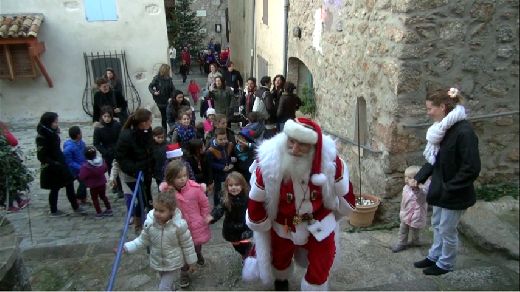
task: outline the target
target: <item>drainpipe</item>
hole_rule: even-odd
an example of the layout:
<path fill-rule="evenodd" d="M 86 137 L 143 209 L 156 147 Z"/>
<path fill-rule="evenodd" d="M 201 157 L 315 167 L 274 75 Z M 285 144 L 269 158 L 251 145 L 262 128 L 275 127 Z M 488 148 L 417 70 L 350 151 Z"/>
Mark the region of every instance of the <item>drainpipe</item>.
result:
<path fill-rule="evenodd" d="M 250 55 L 250 77 L 254 76 L 255 63 L 256 45 L 256 34 L 257 36 L 256 27 L 255 17 L 256 9 L 256 0 L 253 0 L 252 3 L 252 18 L 251 16 L 253 35 L 251 40 Z"/>
<path fill-rule="evenodd" d="M 288 16 L 289 4 L 289 0 L 284 0 L 284 32 L 283 30 L 284 36 L 284 40 L 283 61 L 283 76 L 287 79 L 288 61 Z"/>

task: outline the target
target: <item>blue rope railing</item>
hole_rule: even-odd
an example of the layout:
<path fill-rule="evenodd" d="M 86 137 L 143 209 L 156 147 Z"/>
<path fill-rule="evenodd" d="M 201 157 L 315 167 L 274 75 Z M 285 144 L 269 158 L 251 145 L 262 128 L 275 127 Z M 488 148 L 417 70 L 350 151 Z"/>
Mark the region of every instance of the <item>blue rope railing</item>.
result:
<path fill-rule="evenodd" d="M 124 242 L 126 241 L 129 224 L 134 212 L 134 206 L 137 198 L 138 199 L 141 211 L 141 217 L 140 215 L 141 224 L 143 223 L 146 216 L 144 213 L 143 194 L 142 187 L 143 177 L 143 173 L 140 171 L 137 178 L 136 185 L 133 192 L 130 205 L 129 211 L 127 214 L 124 226 L 121 237 L 119 241 L 116 256 L 112 267 L 112 271 L 109 280 L 106 291 L 113 291 L 113 289 L 117 275 L 118 269 L 119 269 Z M 137 222 L 133 223 L 137 225 Z"/>

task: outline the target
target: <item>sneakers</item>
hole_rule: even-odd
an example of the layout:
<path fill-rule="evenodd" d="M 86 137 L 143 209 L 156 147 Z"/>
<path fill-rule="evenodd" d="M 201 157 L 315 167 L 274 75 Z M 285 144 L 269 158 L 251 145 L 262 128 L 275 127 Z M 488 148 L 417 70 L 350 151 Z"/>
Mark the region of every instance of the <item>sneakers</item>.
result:
<path fill-rule="evenodd" d="M 112 217 L 113 215 L 113 211 L 110 209 L 106 209 L 103 213 L 102 211 L 102 215 L 106 217 Z"/>
<path fill-rule="evenodd" d="M 12 206 L 7 208 L 7 213 L 15 213 L 20 211 L 22 209 L 14 206 Z"/>
<path fill-rule="evenodd" d="M 99 213 L 96 213 L 94 217 L 96 219 L 103 219 L 104 217 L 104 216 L 103 212 Z"/>
<path fill-rule="evenodd" d="M 22 199 L 16 203 L 18 203 L 18 208 L 23 209 L 30 203 L 30 199 Z"/>
<path fill-rule="evenodd" d="M 205 260 L 203 256 L 201 255 L 203 254 L 197 254 L 197 263 L 199 266 L 203 266 L 205 264 Z"/>
<path fill-rule="evenodd" d="M 187 271 L 181 271 L 180 283 L 180 287 L 182 288 L 186 288 L 186 287 L 190 286 L 191 282 L 189 275 Z"/>
<path fill-rule="evenodd" d="M 436 276 L 448 273 L 451 270 L 446 270 L 441 268 L 436 265 L 433 265 L 423 270 L 423 274 L 428 275 Z"/>
<path fill-rule="evenodd" d="M 418 261 L 414 263 L 414 267 L 419 268 L 425 268 L 429 267 L 436 266 L 436 262 L 429 260 L 431 259 L 426 258 L 424 260 Z"/>
<path fill-rule="evenodd" d="M 49 216 L 54 218 L 59 217 L 67 216 L 70 215 L 60 210 L 57 210 L 57 211 L 53 213 L 54 212 L 49 212 Z"/>
<path fill-rule="evenodd" d="M 391 249 L 393 253 L 397 253 L 406 249 L 408 247 L 405 245 L 399 244 L 395 244 L 397 245 L 394 245 Z"/>
<path fill-rule="evenodd" d="M 83 216 L 88 214 L 88 212 L 81 206 L 78 207 L 78 208 L 74 210 L 74 213 L 79 215 L 83 215 Z"/>

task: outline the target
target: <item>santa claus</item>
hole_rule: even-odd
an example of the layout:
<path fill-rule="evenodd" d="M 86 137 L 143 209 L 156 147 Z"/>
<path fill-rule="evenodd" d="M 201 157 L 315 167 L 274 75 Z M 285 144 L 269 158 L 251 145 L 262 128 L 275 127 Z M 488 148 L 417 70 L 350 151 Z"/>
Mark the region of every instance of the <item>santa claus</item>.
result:
<path fill-rule="evenodd" d="M 321 129 L 314 121 L 304 118 L 286 121 L 283 132 L 264 142 L 258 149 L 257 159 L 251 167 L 251 188 L 246 218 L 248 226 L 254 231 L 255 247 L 251 255 L 244 262 L 243 276 L 245 280 L 261 279 L 266 285 L 274 280 L 275 290 L 288 290 L 288 279 L 293 269 L 292 258 L 300 265 L 307 268 L 305 276 L 301 281 L 301 290 L 327 290 L 329 274 L 336 254 L 336 233 L 337 221 L 344 216 L 348 216 L 355 206 L 354 197 L 349 179 L 348 169 L 343 160 L 337 155 L 335 143 L 330 136 L 322 135 Z"/>

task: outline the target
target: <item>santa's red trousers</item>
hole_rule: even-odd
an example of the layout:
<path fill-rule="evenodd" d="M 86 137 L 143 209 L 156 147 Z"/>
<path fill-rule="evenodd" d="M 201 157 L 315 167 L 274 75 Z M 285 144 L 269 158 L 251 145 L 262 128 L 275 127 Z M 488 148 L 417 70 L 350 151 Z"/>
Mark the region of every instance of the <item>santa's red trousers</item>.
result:
<path fill-rule="evenodd" d="M 311 235 L 309 235 L 307 244 L 299 247 L 307 249 L 308 254 L 308 267 L 305 275 L 305 279 L 309 284 L 320 285 L 326 282 L 335 257 L 335 248 L 334 231 L 329 236 L 320 242 L 319 242 Z M 272 229 L 271 234 L 271 241 L 272 263 L 274 268 L 281 271 L 288 268 L 294 255 L 295 246 L 291 240 L 279 237 Z"/>

